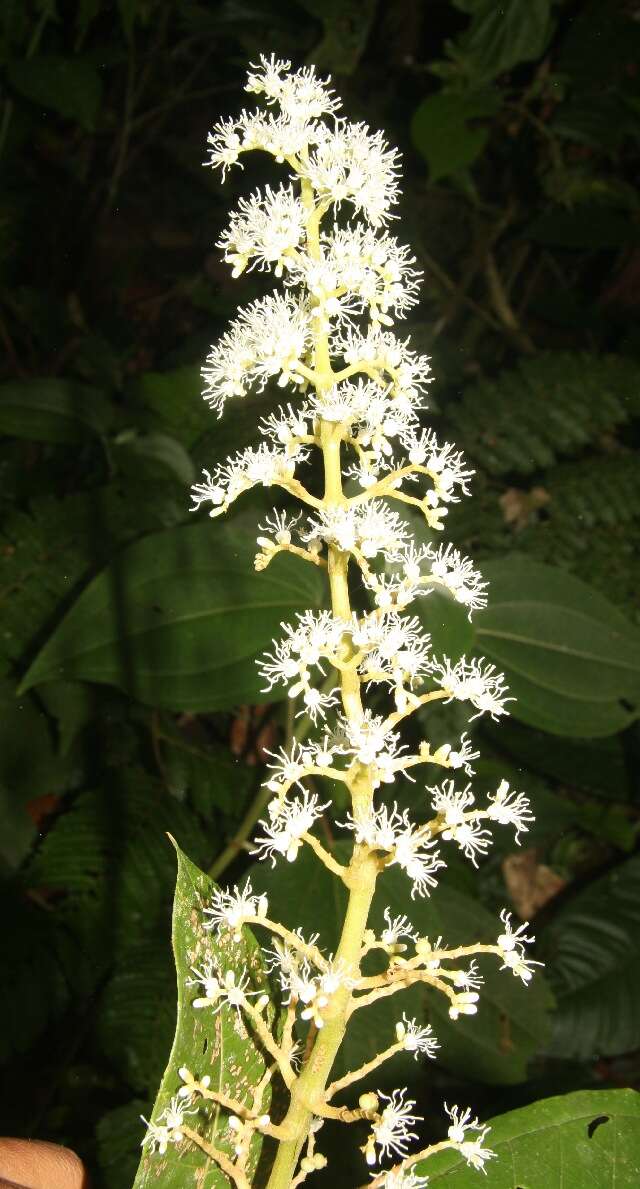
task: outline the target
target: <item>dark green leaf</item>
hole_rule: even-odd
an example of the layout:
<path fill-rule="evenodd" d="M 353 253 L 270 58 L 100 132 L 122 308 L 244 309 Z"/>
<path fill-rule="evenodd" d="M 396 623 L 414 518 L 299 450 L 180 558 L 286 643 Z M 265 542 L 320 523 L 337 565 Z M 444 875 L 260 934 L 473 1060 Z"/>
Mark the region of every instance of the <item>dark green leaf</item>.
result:
<path fill-rule="evenodd" d="M 111 416 L 106 400 L 94 389 L 77 383 L 48 378 L 8 382 L 0 385 L 0 432 L 18 437 L 55 443 L 74 443 L 90 434 L 103 434 L 108 425 Z"/>
<path fill-rule="evenodd" d="M 612 734 L 635 716 L 634 705 L 640 694 L 640 634 L 605 597 L 563 570 L 515 557 L 486 564 L 482 570 L 490 582 L 489 607 L 475 615 L 477 650 L 501 666 L 517 702 L 511 704 L 511 713 L 529 724 L 560 734 L 590 736 Z"/>
<path fill-rule="evenodd" d="M 116 970 L 104 988 L 97 1007 L 96 1036 L 106 1058 L 122 1075 L 124 1080 L 133 1090 L 144 1093 L 152 1092 L 158 1084 L 163 1073 L 167 1054 L 171 1044 L 175 1027 L 175 981 L 169 944 L 162 945 L 154 938 L 147 941 L 135 942 L 120 954 Z"/>
<path fill-rule="evenodd" d="M 38 105 L 56 112 L 63 117 L 77 121 L 85 130 L 93 130 L 101 100 L 102 86 L 100 77 L 94 66 L 87 60 L 80 57 L 71 58 L 55 54 L 40 54 L 27 59 L 16 59 L 8 63 L 7 72 L 10 83 L 19 93 Z"/>
<path fill-rule="evenodd" d="M 551 12 L 553 0 L 511 0 L 507 3 L 497 4 L 492 0 L 455 0 L 456 6 L 472 15 L 470 26 L 456 42 L 455 55 L 461 57 L 469 75 L 476 82 L 486 82 L 511 69 L 518 63 L 538 58 L 543 52 L 552 32 Z"/>
<path fill-rule="evenodd" d="M 254 660 L 269 645 L 282 620 L 320 602 L 322 583 L 316 570 L 287 555 L 281 557 L 264 573 L 253 572 L 253 544 L 233 530 L 206 521 L 147 537 L 126 549 L 82 594 L 37 657 L 24 679 L 23 689 L 54 679 L 85 679 L 114 684 L 147 704 L 182 710 L 211 710 L 229 707 L 242 702 L 267 700 Z"/>
<path fill-rule="evenodd" d="M 640 968 L 637 941 L 640 931 L 640 857 L 628 860 L 572 897 L 559 911 L 542 935 L 543 947 L 550 978 L 559 1000 L 551 1048 L 554 1055 L 585 1060 L 624 1053 L 636 1046 L 640 1024 L 640 1000 L 637 991 Z"/>
<path fill-rule="evenodd" d="M 489 1120 L 491 1131 L 486 1143 L 498 1156 L 485 1167 L 487 1174 L 482 1183 L 489 1189 L 607 1189 L 635 1185 L 640 1175 L 640 1095 L 631 1090 L 589 1090 L 546 1099 Z M 429 1185 L 446 1185 L 446 1189 L 477 1189 L 479 1176 L 456 1151 L 437 1154 L 417 1167 L 429 1177 Z"/>
<path fill-rule="evenodd" d="M 118 467 L 125 475 L 150 479 L 159 478 L 173 478 L 185 487 L 193 483 L 195 476 L 194 466 L 190 457 L 180 442 L 166 434 L 158 433 L 141 434 L 125 432 L 119 436 L 111 449 L 117 458 Z"/>
<path fill-rule="evenodd" d="M 200 967 L 208 954 L 218 964 L 221 971 L 248 972 L 252 989 L 270 993 L 259 949 L 247 928 L 240 943 L 225 941 L 224 945 L 216 944 L 211 933 L 204 930 L 203 905 L 209 900 L 215 884 L 178 850 L 178 873 L 174 904 L 172 933 L 178 992 L 178 1015 L 173 1047 L 151 1116 L 156 1121 L 182 1083 L 177 1071 L 185 1065 L 195 1077 L 210 1076 L 212 1087 L 250 1104 L 250 1095 L 265 1070 L 264 1058 L 233 1008 L 226 1006 L 216 1013 L 193 1009 L 192 1000 L 198 992 L 186 985 L 193 966 Z M 229 1184 L 216 1165 L 191 1143 L 171 1146 L 164 1156 L 145 1149 L 133 1189 L 154 1189 L 161 1182 L 163 1189 L 183 1189 L 187 1178 L 202 1189 L 221 1189 Z M 230 1154 L 229 1133 L 223 1112 L 205 1104 L 189 1122 L 205 1138 Z M 256 1133 L 252 1142 L 249 1176 L 255 1167 L 260 1149 L 260 1135 Z M 274 1011 L 267 1007 L 264 1017 L 273 1025 Z M 268 1107 L 268 1096 L 261 1106 Z"/>

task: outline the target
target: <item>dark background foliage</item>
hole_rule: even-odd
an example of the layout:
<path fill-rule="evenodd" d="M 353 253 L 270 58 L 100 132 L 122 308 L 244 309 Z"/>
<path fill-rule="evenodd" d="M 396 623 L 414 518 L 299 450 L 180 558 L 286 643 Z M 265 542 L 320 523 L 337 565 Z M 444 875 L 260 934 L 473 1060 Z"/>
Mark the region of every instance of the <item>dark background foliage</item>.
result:
<path fill-rule="evenodd" d="M 120 1189 L 131 1181 L 141 1132 L 137 1116 L 152 1101 L 172 1037 L 175 995 L 168 929 L 176 864 L 166 832 L 202 867 L 235 879 L 248 866 L 241 850 L 225 850 L 255 803 L 265 756 L 287 730 L 286 707 L 261 700 L 252 661 L 284 618 L 323 599 L 316 581 L 294 564 L 252 579 L 250 537 L 263 504 L 248 499 L 226 527 L 188 516 L 187 486 L 200 469 L 255 439 L 257 418 L 278 394 L 232 406 L 219 424 L 200 400 L 199 364 L 232 313 L 266 287 L 259 273 L 233 283 L 213 246 L 236 195 L 271 175 L 259 160 L 225 186 L 201 164 L 210 124 L 242 106 L 245 65 L 265 49 L 332 73 L 349 117 L 383 129 L 404 154 L 401 240 L 411 242 L 425 274 L 423 299 L 407 330 L 433 357 L 432 413 L 438 432 L 464 448 L 476 470 L 474 498 L 452 511 L 447 533 L 492 579 L 490 607 L 470 627 L 445 601 L 425 600 L 424 617 L 440 651 L 476 650 L 503 666 L 519 700 L 506 727 L 473 726 L 482 754 L 480 788 L 504 773 L 531 794 L 539 820 L 518 856 L 504 842 L 475 874 L 453 863 L 448 902 L 456 919 L 510 902 L 533 923 L 556 1002 L 550 1029 L 526 1024 L 517 1001 L 495 999 L 487 1026 L 494 1042 L 480 1052 L 476 1033 L 443 1037 L 443 1059 L 418 1093 L 472 1102 L 484 1116 L 568 1088 L 637 1085 L 640 1079 L 638 982 L 640 750 L 639 606 L 640 224 L 638 194 L 640 10 L 635 0 L 223 0 L 7 0 L 1 9 L 0 337 L 4 351 L 0 389 L 2 675 L 0 786 L 4 977 L 0 1047 L 4 1131 L 68 1142 L 88 1160 L 98 1187 Z M 465 722 L 445 709 L 424 725 L 440 739 Z M 322 924 L 323 897 L 300 909 Z"/>

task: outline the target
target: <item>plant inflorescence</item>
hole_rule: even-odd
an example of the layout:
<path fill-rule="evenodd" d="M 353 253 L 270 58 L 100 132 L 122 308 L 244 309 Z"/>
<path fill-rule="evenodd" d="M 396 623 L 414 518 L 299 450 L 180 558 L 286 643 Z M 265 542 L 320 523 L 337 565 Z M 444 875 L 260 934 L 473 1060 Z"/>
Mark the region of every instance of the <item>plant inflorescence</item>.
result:
<path fill-rule="evenodd" d="M 416 749 L 402 739 L 408 718 L 433 702 L 459 700 L 498 720 L 510 699 L 502 676 L 485 660 L 436 657 L 411 603 L 443 588 L 471 614 L 486 604 L 486 585 L 468 558 L 431 540 L 443 528 L 450 503 L 468 493 L 471 474 L 460 452 L 420 424 L 431 367 L 393 327 L 417 301 L 420 276 L 411 253 L 388 230 L 398 198 L 399 155 L 365 125 L 350 123 L 337 114 L 341 103 L 312 67 L 292 72 L 289 62 L 263 58 L 250 72 L 246 89 L 264 101 L 261 107 L 219 124 L 210 135 L 210 164 L 226 173 L 251 149 L 269 152 L 290 174 L 286 184 L 242 199 L 219 243 L 235 277 L 252 268 L 274 271 L 282 288 L 242 309 L 207 359 L 205 397 L 220 416 L 226 403 L 272 381 L 291 390 L 290 402 L 262 422 L 263 443 L 231 458 L 194 487 L 194 505 L 210 504 L 215 517 L 255 485 L 280 488 L 302 506 L 297 513 L 276 508 L 259 527 L 256 570 L 264 570 L 280 552 L 291 552 L 327 573 L 332 609 L 298 615 L 260 664 L 266 689 L 284 688 L 310 729 L 273 755 L 266 786 L 272 797 L 253 843 L 253 854 L 271 863 L 293 862 L 306 845 L 349 893 L 337 952 L 327 954 L 320 939 L 271 920 L 267 896 L 254 894 L 251 884 L 214 894 L 203 915 L 219 942 L 240 940 L 245 925 L 270 935 L 264 958 L 284 1004 L 284 1023 L 274 1032 L 267 1018 L 268 995 L 251 990 L 249 976 L 206 956 L 188 979 L 193 1011 L 231 1012 L 267 1054 L 266 1072 L 249 1099 L 213 1089 L 209 1077 L 182 1067 L 180 1092 L 147 1130 L 144 1144 L 164 1154 L 169 1145 L 197 1145 L 240 1187 L 249 1186 L 248 1151 L 256 1131 L 275 1144 L 268 1189 L 297 1185 L 326 1164 L 318 1135 L 324 1120 L 365 1124 L 363 1154 L 375 1186 L 409 1189 L 427 1184 L 422 1163 L 436 1151 L 452 1147 L 479 1171 L 494 1154 L 485 1144 L 487 1129 L 466 1109 L 444 1106 L 450 1122 L 444 1141 L 412 1150 L 421 1117 L 407 1090 L 366 1091 L 349 1106 L 343 1094 L 402 1050 L 432 1060 L 439 1046 L 431 1028 L 398 1011 L 397 1026 L 374 1059 L 332 1082 L 332 1066 L 354 1013 L 420 983 L 444 995 L 451 1019 L 477 1012 L 482 982 L 476 958 L 487 953 L 527 984 L 536 965 L 525 956 L 526 925 L 515 927 L 504 910 L 494 940 L 456 947 L 418 934 L 407 915 L 384 911 L 385 928 L 377 933 L 368 922 L 379 875 L 395 864 L 406 874 L 407 901 L 430 894 L 445 863 L 438 843 L 454 843 L 473 864 L 489 850 L 492 826 L 514 826 L 517 841 L 532 819 L 527 800 L 502 780 L 484 805 L 477 804 L 469 782 L 477 754 L 467 736 L 437 747 L 424 740 Z M 339 862 L 314 829 L 326 808 L 315 783 L 328 778 L 344 787 L 350 803 L 341 825 L 352 840 L 348 862 Z M 416 779 L 423 766 L 428 774 L 421 825 L 402 804 L 402 782 Z M 206 1107 L 223 1112 L 227 1128 L 224 1151 L 204 1139 L 197 1121 Z M 318 495 L 298 475 L 316 450 L 322 455 L 324 491 Z M 267 1111 L 272 1079 L 284 1082 L 289 1103 L 275 1121 Z M 405 512 L 430 529 L 429 538 L 418 542 Z M 373 974 L 367 957 L 375 952 L 379 961 Z"/>

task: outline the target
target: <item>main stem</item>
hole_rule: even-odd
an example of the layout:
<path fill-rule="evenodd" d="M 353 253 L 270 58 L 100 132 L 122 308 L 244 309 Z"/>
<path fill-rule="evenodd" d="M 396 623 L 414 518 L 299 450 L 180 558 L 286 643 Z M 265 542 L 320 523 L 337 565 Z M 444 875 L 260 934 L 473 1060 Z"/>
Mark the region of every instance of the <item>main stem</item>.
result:
<path fill-rule="evenodd" d="M 342 985 L 334 995 L 305 1067 L 292 1087 L 290 1106 L 282 1125 L 290 1131 L 291 1139 L 280 1142 L 268 1184 L 268 1189 L 288 1189 L 293 1178 L 302 1146 L 306 1139 L 317 1104 L 321 1103 L 335 1058 L 344 1037 L 352 993 L 349 985 Z M 349 898 L 335 961 L 350 977 L 358 976 L 363 942 L 379 866 L 368 848 L 355 844 L 348 870 Z M 323 454 L 325 482 L 324 505 L 328 507 L 342 504 L 345 500 L 342 488 L 341 451 L 343 428 L 340 424 L 320 422 L 320 442 Z M 328 547 L 328 571 L 333 615 L 345 620 L 352 619 L 348 581 L 349 555 L 335 548 Z M 340 674 L 343 710 L 348 722 L 359 723 L 363 714 L 358 673 L 351 670 Z M 318 318 L 318 329 L 314 335 L 315 363 L 318 390 L 327 390 L 334 381 L 329 355 L 327 335 Z M 351 788 L 354 814 L 365 813 L 373 798 L 371 772 L 363 765 Z M 320 258 L 318 221 L 310 187 L 302 181 L 302 198 L 308 211 L 307 238 L 310 255 Z"/>

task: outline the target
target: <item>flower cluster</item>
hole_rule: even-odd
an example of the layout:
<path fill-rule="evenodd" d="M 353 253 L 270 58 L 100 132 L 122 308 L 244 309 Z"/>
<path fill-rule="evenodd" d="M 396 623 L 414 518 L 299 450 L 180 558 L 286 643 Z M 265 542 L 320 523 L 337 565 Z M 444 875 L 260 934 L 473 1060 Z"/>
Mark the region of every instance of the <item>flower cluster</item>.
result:
<path fill-rule="evenodd" d="M 149 1124 L 144 1142 L 151 1152 L 165 1153 L 169 1145 L 196 1144 L 241 1189 L 249 1185 L 247 1160 L 254 1131 L 282 1142 L 271 1184 L 297 1186 L 327 1162 L 315 1143 L 324 1119 L 368 1125 L 363 1151 L 377 1189 L 423 1189 L 422 1164 L 435 1149 L 452 1148 L 478 1171 L 495 1155 L 485 1144 L 488 1130 L 466 1109 L 449 1106 L 447 1139 L 415 1151 L 421 1117 L 406 1089 L 361 1093 L 357 1107 L 335 1106 L 332 1099 L 403 1051 L 422 1061 L 435 1058 L 439 1046 L 430 1026 L 398 1013 L 389 1043 L 375 1056 L 328 1085 L 329 1072 L 352 1014 L 419 984 L 443 996 L 451 1020 L 478 1012 L 483 981 L 476 958 L 491 956 L 526 985 L 538 964 L 525 955 L 532 938 L 502 910 L 497 938 L 455 947 L 423 935 L 403 913 L 386 908 L 376 930 L 365 918 L 379 879 L 395 867 L 417 912 L 435 887 L 450 843 L 476 866 L 487 856 L 494 826 L 513 827 L 517 844 L 533 820 L 527 798 L 503 780 L 481 805 L 457 773 L 472 778 L 478 753 L 469 734 L 438 745 L 405 742 L 407 719 L 433 704 L 466 703 L 473 718 L 505 716 L 510 699 L 503 675 L 485 657 L 455 659 L 435 654 L 430 636 L 409 606 L 440 589 L 472 615 L 487 605 L 487 585 L 471 560 L 451 544 L 437 542 L 451 505 L 469 494 L 472 471 L 459 451 L 423 425 L 431 362 L 394 328 L 416 305 L 421 277 L 414 256 L 388 229 L 398 198 L 399 157 L 379 133 L 340 117 L 340 101 L 312 66 L 293 71 L 287 61 L 265 56 L 249 72 L 246 89 L 259 105 L 217 125 L 209 137 L 209 164 L 225 175 L 249 150 L 262 149 L 284 167 L 287 175 L 277 190 L 269 186 L 240 200 L 217 244 L 235 277 L 252 268 L 274 275 L 281 287 L 244 307 L 212 349 L 203 370 L 204 398 L 220 416 L 227 402 L 270 387 L 288 389 L 289 401 L 259 421 L 261 439 L 205 474 L 192 490 L 195 509 L 206 503 L 216 517 L 253 486 L 277 488 L 282 503 L 260 522 L 255 566 L 261 571 L 285 551 L 327 574 L 331 603 L 281 624 L 279 637 L 258 663 L 264 692 L 289 699 L 289 739 L 272 745 L 264 788 L 271 797 L 247 847 L 256 861 L 294 863 L 305 846 L 339 883 L 350 902 L 335 951 L 270 917 L 268 899 L 247 879 L 241 887 L 215 890 L 199 908 L 206 943 L 191 955 L 186 998 L 201 1020 L 227 1018 L 239 1034 L 254 1037 L 269 1063 L 252 1093 L 243 1080 L 237 1096 L 182 1068 L 180 1091 Z M 248 928 L 269 936 L 263 959 L 284 1011 L 272 1029 L 265 984 L 240 960 Z M 211 1107 L 225 1118 L 224 1149 L 213 1146 L 184 1119 Z M 275 1074 L 291 1096 L 290 1108 L 276 1125 L 266 1110 Z M 425 764 L 445 772 L 412 792 L 412 814 L 402 803 L 403 781 L 417 782 Z M 331 784 L 339 786 L 348 808 L 332 811 Z M 321 460 L 324 474 L 321 492 L 313 462 Z M 295 1148 L 299 1163 L 281 1170 Z M 334 848 L 334 826 L 347 832 Z"/>

